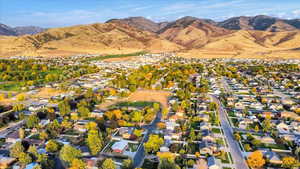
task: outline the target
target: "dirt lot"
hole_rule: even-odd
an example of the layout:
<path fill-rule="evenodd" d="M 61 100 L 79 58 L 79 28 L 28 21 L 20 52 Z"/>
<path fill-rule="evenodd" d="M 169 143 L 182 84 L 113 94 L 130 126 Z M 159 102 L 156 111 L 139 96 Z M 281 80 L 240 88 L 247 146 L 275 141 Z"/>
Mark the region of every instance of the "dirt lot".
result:
<path fill-rule="evenodd" d="M 119 102 L 130 101 L 134 102 L 137 101 L 147 101 L 160 102 L 165 108 L 168 107 L 168 97 L 170 96 L 170 92 L 165 91 L 149 90 L 138 90 L 130 95 L 129 97 L 116 100 L 112 101 L 107 101 L 97 106 L 97 107 L 101 109 L 105 109 L 110 106 Z"/>

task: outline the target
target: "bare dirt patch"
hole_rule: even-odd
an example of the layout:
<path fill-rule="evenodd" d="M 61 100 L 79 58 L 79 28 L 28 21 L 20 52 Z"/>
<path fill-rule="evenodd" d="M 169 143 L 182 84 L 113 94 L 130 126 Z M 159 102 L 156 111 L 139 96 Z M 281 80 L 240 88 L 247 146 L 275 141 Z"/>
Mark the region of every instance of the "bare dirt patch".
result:
<path fill-rule="evenodd" d="M 32 97 L 36 98 L 40 98 L 49 99 L 54 96 L 56 96 L 64 92 L 65 91 L 55 89 L 53 88 L 45 88 L 47 87 L 40 89 L 40 91 Z"/>
<path fill-rule="evenodd" d="M 125 98 L 123 98 L 111 101 L 107 101 L 97 106 L 97 107 L 101 109 L 105 109 L 112 105 L 113 105 L 119 102 L 132 101 L 130 102 L 142 101 L 146 101 L 157 102 L 161 103 L 164 108 L 168 107 L 168 97 L 170 96 L 170 92 L 166 91 L 150 90 L 139 90 L 137 91 L 132 93 L 129 97 Z"/>

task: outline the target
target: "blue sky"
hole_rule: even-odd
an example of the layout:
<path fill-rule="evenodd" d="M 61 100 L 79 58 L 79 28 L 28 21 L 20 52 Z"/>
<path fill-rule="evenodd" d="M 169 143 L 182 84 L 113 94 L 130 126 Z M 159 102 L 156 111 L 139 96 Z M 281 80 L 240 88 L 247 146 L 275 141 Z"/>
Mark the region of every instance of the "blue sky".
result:
<path fill-rule="evenodd" d="M 161 21 L 170 21 L 185 16 L 193 16 L 201 18 L 209 18 L 218 21 L 226 19 L 230 17 L 245 15 L 252 16 L 260 14 L 275 16 L 283 18 L 300 18 L 300 0 L 0 0 L 0 22 L 12 26 L 21 26 L 32 25 L 46 27 L 57 27 L 81 24 L 85 24 L 99 22 L 104 22 L 109 19 L 116 18 L 123 18 L 131 16 L 143 16 L 158 22 Z"/>

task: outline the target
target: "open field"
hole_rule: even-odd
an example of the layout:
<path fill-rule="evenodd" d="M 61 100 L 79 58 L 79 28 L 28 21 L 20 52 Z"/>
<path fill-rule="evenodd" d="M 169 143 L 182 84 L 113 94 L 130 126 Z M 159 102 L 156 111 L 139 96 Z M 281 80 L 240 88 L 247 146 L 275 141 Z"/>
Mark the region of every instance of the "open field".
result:
<path fill-rule="evenodd" d="M 137 91 L 132 93 L 129 97 L 115 100 L 111 101 L 107 101 L 97 106 L 97 107 L 101 109 L 105 109 L 111 106 L 120 102 L 126 102 L 130 101 L 133 102 L 140 101 L 157 102 L 161 103 L 164 108 L 168 107 L 168 97 L 170 96 L 170 92 L 165 91 L 147 90 L 139 90 Z"/>

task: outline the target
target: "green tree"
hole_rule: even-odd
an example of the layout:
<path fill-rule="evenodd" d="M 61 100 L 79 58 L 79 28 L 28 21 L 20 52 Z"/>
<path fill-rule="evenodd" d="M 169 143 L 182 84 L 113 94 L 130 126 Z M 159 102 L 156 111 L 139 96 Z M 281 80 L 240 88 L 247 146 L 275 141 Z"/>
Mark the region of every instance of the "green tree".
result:
<path fill-rule="evenodd" d="M 116 165 L 114 163 L 112 159 L 108 158 L 105 160 L 104 161 L 102 164 L 101 168 L 104 169 L 116 169 Z"/>
<path fill-rule="evenodd" d="M 31 146 L 28 148 L 28 152 L 35 158 L 33 159 L 38 159 L 39 154 L 36 147 L 35 146 Z"/>
<path fill-rule="evenodd" d="M 64 116 L 70 113 L 71 111 L 71 106 L 70 108 L 69 101 L 68 100 L 64 100 L 58 104 L 58 106 L 61 116 Z"/>
<path fill-rule="evenodd" d="M 26 165 L 32 162 L 32 159 L 29 154 L 25 153 L 26 152 L 21 152 L 18 156 L 19 162 L 23 165 L 25 166 Z"/>
<path fill-rule="evenodd" d="M 86 106 L 80 106 L 78 109 L 78 110 L 80 117 L 85 118 L 89 117 L 90 111 Z"/>
<path fill-rule="evenodd" d="M 72 166 L 68 169 L 86 169 L 86 165 L 82 160 L 78 159 L 73 159 L 71 165 Z"/>
<path fill-rule="evenodd" d="M 179 169 L 181 168 L 172 161 L 165 159 L 161 159 L 159 164 L 158 169 Z"/>
<path fill-rule="evenodd" d="M 78 150 L 70 145 L 64 145 L 60 151 L 60 154 L 59 155 L 61 159 L 69 164 L 75 159 L 81 157 L 82 155 L 81 151 L 79 150 Z"/>
<path fill-rule="evenodd" d="M 20 128 L 19 131 L 19 135 L 20 139 L 24 139 L 25 137 L 25 132 L 23 128 Z"/>
<path fill-rule="evenodd" d="M 97 155 L 99 153 L 103 146 L 103 143 L 102 138 L 98 131 L 99 130 L 90 130 L 88 133 L 88 138 L 87 136 L 86 142 L 89 148 L 92 155 Z"/>
<path fill-rule="evenodd" d="M 147 153 L 153 152 L 157 152 L 158 151 L 160 147 L 164 142 L 163 138 L 159 137 L 159 135 L 155 135 L 151 134 L 149 137 L 149 140 L 145 143 L 144 144 L 145 149 Z"/>
<path fill-rule="evenodd" d="M 55 153 L 59 151 L 60 147 L 59 143 L 57 141 L 53 140 L 49 140 L 46 145 L 46 151 L 51 153 Z"/>
<path fill-rule="evenodd" d="M 31 115 L 27 118 L 26 122 L 26 126 L 29 128 L 34 128 L 38 127 L 39 121 L 40 121 L 38 117 L 35 115 Z"/>
<path fill-rule="evenodd" d="M 19 141 L 17 142 L 11 147 L 10 152 L 10 156 L 16 158 L 18 158 L 20 153 L 25 151 L 25 150 L 21 142 Z"/>
<path fill-rule="evenodd" d="M 131 159 L 127 159 L 123 161 L 122 165 L 122 169 L 133 169 L 134 168 L 133 163 Z"/>

